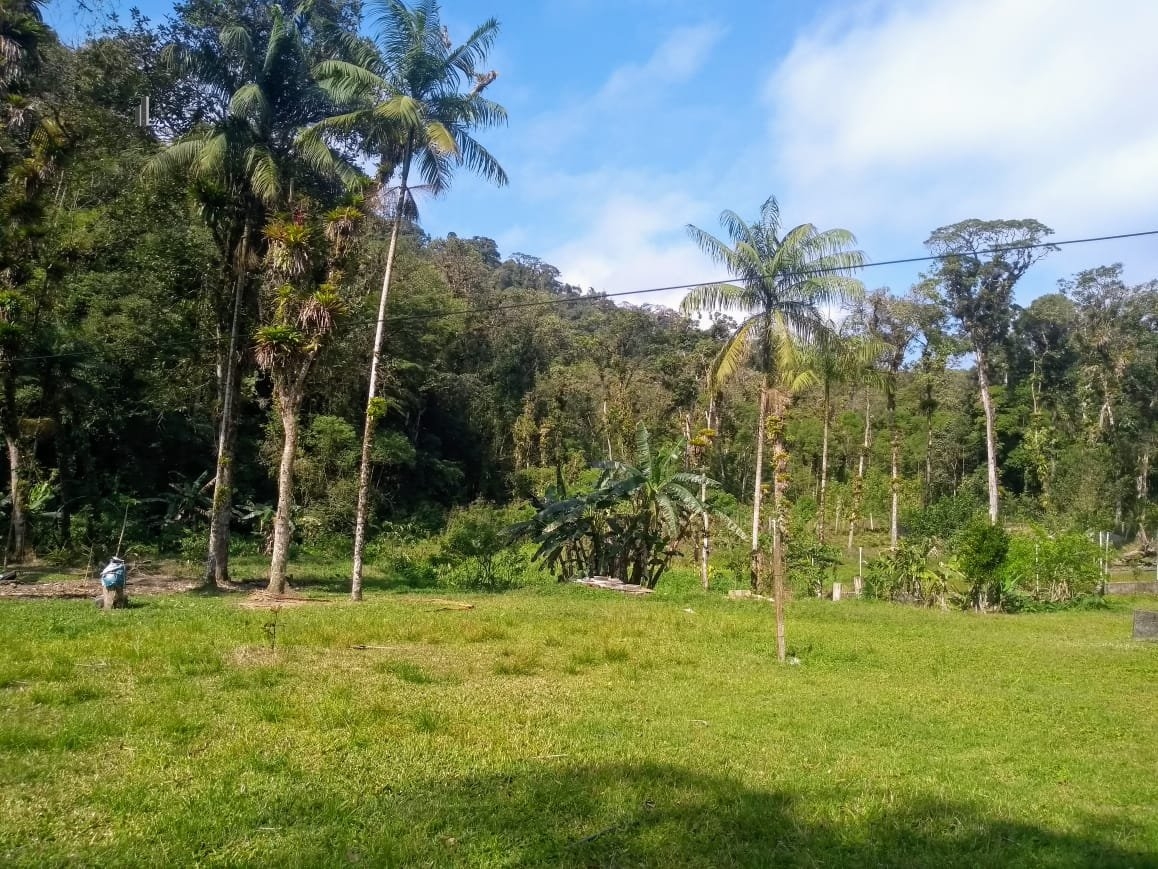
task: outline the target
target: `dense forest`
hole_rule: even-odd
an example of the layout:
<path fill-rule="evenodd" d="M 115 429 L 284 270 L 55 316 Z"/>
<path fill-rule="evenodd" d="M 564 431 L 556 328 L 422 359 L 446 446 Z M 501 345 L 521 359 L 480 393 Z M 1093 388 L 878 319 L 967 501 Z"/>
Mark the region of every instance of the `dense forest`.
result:
<path fill-rule="evenodd" d="M 547 545 L 563 514 L 622 516 L 612 500 L 655 490 L 652 524 L 608 525 L 605 534 L 664 543 L 597 564 L 557 546 L 544 554 L 563 573 L 595 564 L 652 584 L 672 557 L 707 561 L 709 535 L 750 541 L 756 585 L 780 592 L 793 564 L 844 557 L 866 530 L 883 534 L 894 553 L 904 540 L 948 538 L 976 518 L 1081 535 L 1106 529 L 1146 544 L 1158 525 L 1151 495 L 1158 427 L 1158 282 L 1128 286 L 1118 265 L 1096 263 L 1027 305 L 1015 304 L 1017 283 L 1050 248 L 1051 229 L 1033 220 L 968 221 L 930 230 L 928 270 L 914 287 L 874 289 L 851 233 L 782 221 L 774 198 L 753 214 L 725 212 L 722 237 L 693 227 L 691 240 L 734 275 L 735 283 L 693 289 L 681 310 L 622 303 L 564 284 L 556 267 L 483 238 L 431 238 L 420 228 L 423 196 L 447 191 L 456 171 L 503 183 L 507 174 L 474 134 L 505 122 L 486 60 L 499 26 L 489 20 L 459 43 L 441 24 L 437 3 L 385 2 L 364 22 L 359 3 L 329 0 L 291 7 L 258 0 L 187 0 L 162 24 L 134 17 L 68 48 L 44 25 L 37 0 L 15 0 L 0 7 L 0 414 L 10 475 L 4 507 L 8 562 L 111 553 L 123 532 L 131 545 L 204 563 L 207 584 L 227 583 L 230 547 L 256 547 L 271 554 L 271 587 L 282 588 L 295 544 L 355 553 L 355 595 L 367 542 L 440 533 L 456 510 L 492 510 Z"/>

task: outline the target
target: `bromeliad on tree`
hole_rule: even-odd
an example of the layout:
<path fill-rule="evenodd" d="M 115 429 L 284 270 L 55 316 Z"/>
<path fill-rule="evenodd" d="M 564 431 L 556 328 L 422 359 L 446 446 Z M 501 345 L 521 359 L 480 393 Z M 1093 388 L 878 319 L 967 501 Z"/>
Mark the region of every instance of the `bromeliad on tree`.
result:
<path fill-rule="evenodd" d="M 254 334 L 256 363 L 270 375 L 283 432 L 283 447 L 278 476 L 278 503 L 274 519 L 269 591 L 280 594 L 285 591 L 288 550 L 292 528 L 293 468 L 299 422 L 299 413 L 309 375 L 321 351 L 334 332 L 344 308 L 342 266 L 352 248 L 361 215 L 356 203 L 332 210 L 320 218 L 310 218 L 306 204 L 300 204 L 292 217 L 273 219 L 264 231 L 267 248 L 263 304 L 266 322 Z"/>

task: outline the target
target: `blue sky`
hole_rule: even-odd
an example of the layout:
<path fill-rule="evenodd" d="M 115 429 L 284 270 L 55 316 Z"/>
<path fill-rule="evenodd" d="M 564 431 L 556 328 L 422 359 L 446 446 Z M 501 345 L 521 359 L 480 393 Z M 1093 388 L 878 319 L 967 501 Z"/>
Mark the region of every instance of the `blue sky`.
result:
<path fill-rule="evenodd" d="M 490 63 L 501 75 L 487 93 L 509 109 L 510 124 L 481 136 L 509 172 L 512 184 L 499 190 L 460 174 L 447 197 L 423 203 L 423 224 L 430 233 L 494 237 L 503 253 L 524 252 L 554 263 L 572 283 L 612 292 L 722 278 L 686 237 L 688 222 L 717 233 L 719 212 L 727 207 L 753 219 L 765 197 L 777 195 L 785 222 L 851 229 L 871 260 L 920 255 L 930 230 L 965 218 L 1035 218 L 1056 229 L 1056 240 L 1158 228 L 1158 55 L 1151 40 L 1158 31 L 1158 2 L 1147 0 L 896 0 L 814 3 L 761 0 L 443 0 L 443 18 L 458 39 L 490 15 L 503 27 Z M 1121 261 L 1131 282 L 1158 278 L 1158 237 L 1068 248 L 1047 258 L 1022 281 L 1021 301 L 1052 290 L 1057 279 L 1085 267 Z M 54 0 L 48 18 L 69 39 L 82 31 L 87 18 L 71 2 Z M 867 269 L 866 285 L 907 289 L 920 267 Z M 163 0 L 138 3 L 148 15 L 161 18 L 170 6 Z M 680 292 L 640 296 L 637 301 L 676 304 Z"/>

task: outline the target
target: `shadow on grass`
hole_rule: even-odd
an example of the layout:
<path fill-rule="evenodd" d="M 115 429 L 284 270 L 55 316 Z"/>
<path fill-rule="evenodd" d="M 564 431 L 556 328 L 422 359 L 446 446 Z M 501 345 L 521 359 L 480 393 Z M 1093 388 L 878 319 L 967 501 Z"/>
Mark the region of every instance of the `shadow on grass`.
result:
<path fill-rule="evenodd" d="M 433 836 L 425 856 L 437 863 L 500 864 L 508 866 L 779 866 L 783 865 L 872 866 L 915 865 L 957 867 L 1026 865 L 1124 867 L 1157 866 L 1158 856 L 1119 843 L 1131 828 L 1124 819 L 1090 819 L 1078 833 L 1065 833 L 1024 822 L 989 816 L 982 807 L 931 800 L 907 803 L 872 794 L 835 792 L 808 797 L 749 789 L 730 779 L 703 775 L 676 766 L 645 764 L 546 768 L 449 782 L 420 794 L 393 794 L 394 809 Z"/>

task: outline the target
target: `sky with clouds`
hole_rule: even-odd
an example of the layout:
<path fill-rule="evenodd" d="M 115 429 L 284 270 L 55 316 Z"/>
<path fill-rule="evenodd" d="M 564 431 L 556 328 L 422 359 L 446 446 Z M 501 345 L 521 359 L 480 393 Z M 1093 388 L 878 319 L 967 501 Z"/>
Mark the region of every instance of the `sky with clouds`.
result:
<path fill-rule="evenodd" d="M 429 233 L 491 236 L 504 254 L 523 251 L 555 264 L 573 284 L 612 292 L 712 280 L 724 277 L 686 237 L 689 222 L 716 233 L 721 209 L 755 219 L 764 198 L 777 196 L 785 223 L 849 228 L 872 261 L 921 255 L 931 229 L 967 218 L 1036 218 L 1056 230 L 1056 240 L 1158 229 L 1158 51 L 1158 3 L 1153 0 L 884 0 L 804 3 L 787 0 L 443 0 L 443 16 L 455 38 L 492 15 L 503 27 L 490 63 L 501 74 L 487 94 L 508 107 L 510 125 L 481 135 L 506 168 L 512 183 L 501 190 L 460 175 L 446 197 L 421 204 Z M 1133 283 L 1158 277 L 1158 237 L 1068 247 L 1044 260 L 1022 281 L 1021 301 L 1052 290 L 1057 279 L 1082 268 L 1120 261 Z M 920 266 L 866 269 L 866 284 L 904 290 L 916 277 Z M 80 32 L 84 17 L 69 0 L 53 0 L 48 19 L 67 36 Z M 677 304 L 680 291 L 639 296 L 633 301 Z M 165 15 L 165 0 L 137 3 L 154 18 Z"/>

